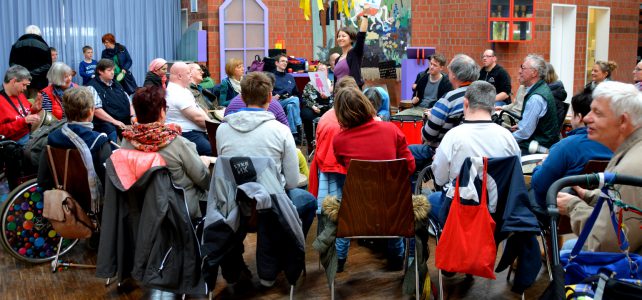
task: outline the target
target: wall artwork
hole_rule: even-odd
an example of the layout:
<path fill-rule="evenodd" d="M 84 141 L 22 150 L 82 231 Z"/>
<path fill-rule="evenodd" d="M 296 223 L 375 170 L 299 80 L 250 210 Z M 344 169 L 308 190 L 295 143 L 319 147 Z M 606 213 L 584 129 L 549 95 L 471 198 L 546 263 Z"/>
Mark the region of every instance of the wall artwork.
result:
<path fill-rule="evenodd" d="M 338 29 L 344 26 L 351 26 L 358 30 L 359 18 L 363 13 L 365 3 L 370 3 L 369 14 L 369 27 L 366 39 L 366 47 L 362 67 L 367 68 L 377 68 L 380 61 L 395 61 L 399 67 L 402 59 L 406 57 L 405 49 L 410 41 L 411 26 L 410 21 L 412 0 L 354 0 L 355 4 L 350 11 L 350 16 L 341 13 L 337 1 L 329 0 L 322 0 L 325 10 L 319 10 L 317 1 L 312 1 L 312 11 L 317 13 L 312 13 L 314 48 L 314 59 L 326 60 L 331 52 L 341 52 L 340 48 L 335 48 L 335 39 Z"/>

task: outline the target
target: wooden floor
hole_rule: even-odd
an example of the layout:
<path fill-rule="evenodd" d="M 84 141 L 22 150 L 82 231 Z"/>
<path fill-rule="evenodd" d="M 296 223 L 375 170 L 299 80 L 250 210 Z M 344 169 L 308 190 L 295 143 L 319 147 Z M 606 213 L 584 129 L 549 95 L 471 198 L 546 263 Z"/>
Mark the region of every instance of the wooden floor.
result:
<path fill-rule="evenodd" d="M 132 282 L 125 282 L 119 287 L 115 284 L 105 287 L 105 281 L 94 276 L 94 270 L 73 269 L 65 270 L 52 274 L 49 264 L 29 265 L 20 262 L 0 250 L 0 299 L 180 299 L 180 297 L 138 286 Z M 383 256 L 353 242 L 351 246 L 345 272 L 338 274 L 336 282 L 336 299 L 413 299 L 401 293 L 402 272 L 385 272 L 386 260 Z M 479 278 L 467 281 L 463 275 L 458 275 L 445 281 L 445 299 L 520 299 L 520 296 L 510 292 L 511 285 L 505 281 L 506 272 L 498 273 L 495 281 Z M 288 299 L 290 289 L 281 273 L 274 287 L 268 289 L 260 288 L 258 278 L 254 275 L 251 285 L 229 286 L 220 276 L 214 292 L 214 299 Z M 306 249 L 307 275 L 301 277 L 295 288 L 294 298 L 307 300 L 316 299 L 330 299 L 329 290 L 323 269 L 318 266 L 318 256 L 311 246 L 315 234 L 311 234 L 307 241 Z M 96 252 L 88 250 L 82 242 L 74 248 L 65 258 L 78 263 L 95 263 Z M 548 276 L 544 266 L 535 285 L 526 292 L 525 299 L 537 299 L 548 283 Z M 255 235 L 250 234 L 246 240 L 246 248 L 245 259 L 253 273 L 257 274 L 254 262 Z M 434 282 L 436 282 L 434 267 L 434 255 L 430 256 L 429 264 Z M 192 299 L 208 299 L 204 296 L 186 297 Z M 431 253 L 434 253 L 434 240 L 431 239 Z M 317 232 L 315 222 L 310 233 Z"/>

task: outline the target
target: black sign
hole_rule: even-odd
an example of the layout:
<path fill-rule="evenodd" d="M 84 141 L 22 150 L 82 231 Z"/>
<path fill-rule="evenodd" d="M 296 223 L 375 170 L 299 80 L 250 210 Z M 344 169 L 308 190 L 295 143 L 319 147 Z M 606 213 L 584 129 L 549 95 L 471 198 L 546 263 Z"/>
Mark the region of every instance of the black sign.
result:
<path fill-rule="evenodd" d="M 382 62 L 378 62 L 378 66 L 380 76 L 380 78 L 385 79 L 397 79 L 396 65 L 396 61 L 386 61 Z"/>

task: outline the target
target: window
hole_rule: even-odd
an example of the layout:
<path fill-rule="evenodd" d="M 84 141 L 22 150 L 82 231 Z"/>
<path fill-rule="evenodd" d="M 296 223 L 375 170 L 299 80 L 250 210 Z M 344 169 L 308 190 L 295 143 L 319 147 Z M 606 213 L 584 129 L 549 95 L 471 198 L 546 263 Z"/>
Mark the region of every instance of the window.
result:
<path fill-rule="evenodd" d="M 534 18 L 534 0 L 489 0 L 488 19 L 488 38 L 490 42 L 524 42 L 533 40 Z"/>
<path fill-rule="evenodd" d="M 226 0 L 219 9 L 220 21 L 220 59 L 221 78 L 225 78 L 225 62 L 231 58 L 237 58 L 243 60 L 246 67 L 253 61 L 256 55 L 263 57 L 267 55 L 268 45 L 268 8 L 259 0 Z"/>
<path fill-rule="evenodd" d="M 198 0 L 190 0 L 190 11 L 191 13 L 195 13 L 198 12 Z"/>

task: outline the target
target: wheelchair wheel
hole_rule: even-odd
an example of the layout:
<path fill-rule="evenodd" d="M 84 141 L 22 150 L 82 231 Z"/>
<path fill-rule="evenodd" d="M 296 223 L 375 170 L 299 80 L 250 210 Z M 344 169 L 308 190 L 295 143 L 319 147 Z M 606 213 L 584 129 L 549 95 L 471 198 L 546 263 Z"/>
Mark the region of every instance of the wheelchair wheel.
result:
<path fill-rule="evenodd" d="M 1 210 L 1 225 L 2 235 L 0 239 L 4 250 L 20 261 L 31 263 L 43 263 L 51 260 L 55 257 L 60 237 L 56 232 L 48 221 L 42 214 L 44 204 L 43 199 L 43 190 L 37 186 L 36 178 L 25 182 L 9 193 L 7 199 L 3 202 Z M 62 246 L 61 255 L 67 252 L 76 244 L 78 240 L 70 240 L 64 239 Z"/>
<path fill-rule="evenodd" d="M 434 176 L 432 172 L 431 165 L 428 165 L 418 173 L 414 193 L 415 195 L 419 195 L 423 194 L 428 198 L 429 195 L 437 191 L 441 191 L 440 187 L 435 184 L 434 180 Z"/>

